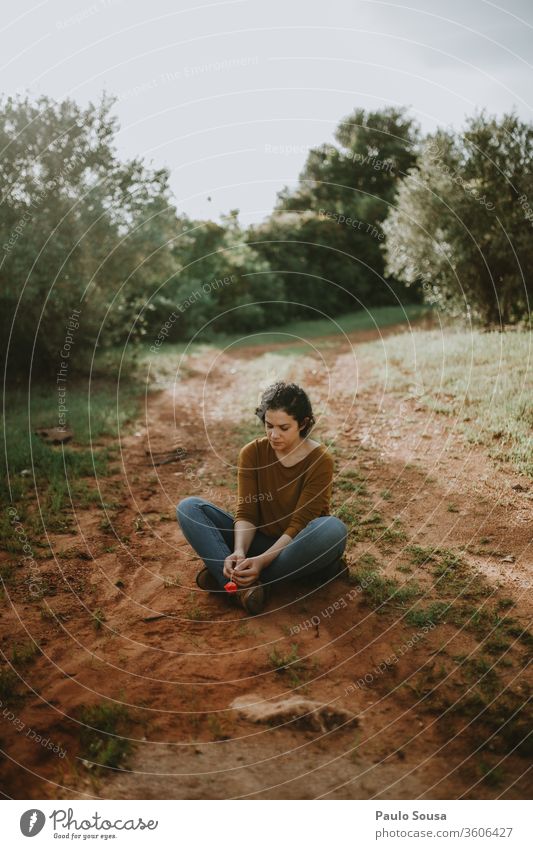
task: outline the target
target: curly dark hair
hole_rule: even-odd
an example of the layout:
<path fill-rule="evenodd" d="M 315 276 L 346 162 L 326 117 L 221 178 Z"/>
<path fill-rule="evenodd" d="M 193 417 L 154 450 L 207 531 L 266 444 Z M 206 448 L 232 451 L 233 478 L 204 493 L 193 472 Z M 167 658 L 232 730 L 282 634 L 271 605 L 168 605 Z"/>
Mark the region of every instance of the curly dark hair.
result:
<path fill-rule="evenodd" d="M 282 410 L 297 420 L 302 438 L 308 435 L 315 423 L 315 419 L 309 397 L 303 389 L 294 383 L 287 384 L 283 381 L 278 381 L 266 389 L 262 395 L 260 405 L 256 408 L 255 413 L 264 425 L 266 410 Z"/>

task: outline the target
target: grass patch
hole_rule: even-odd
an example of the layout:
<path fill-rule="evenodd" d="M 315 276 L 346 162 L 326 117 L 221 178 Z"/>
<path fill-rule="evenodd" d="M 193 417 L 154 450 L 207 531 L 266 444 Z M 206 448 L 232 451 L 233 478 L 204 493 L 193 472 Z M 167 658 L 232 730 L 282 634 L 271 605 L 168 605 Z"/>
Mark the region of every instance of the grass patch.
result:
<path fill-rule="evenodd" d="M 375 384 L 394 394 L 410 394 L 416 404 L 456 418 L 468 442 L 483 444 L 493 458 L 513 464 L 518 471 L 533 477 L 533 439 L 531 433 L 533 422 L 533 395 L 526 392 L 532 360 L 530 331 L 485 332 L 450 325 L 445 331 L 414 329 L 408 334 L 398 334 L 361 346 L 360 351 L 372 365 Z"/>
<path fill-rule="evenodd" d="M 346 314 L 330 319 L 302 320 L 294 321 L 284 325 L 278 330 L 266 330 L 248 338 L 243 334 L 221 334 L 213 337 L 213 344 L 221 346 L 231 345 L 236 348 L 254 345 L 267 345 L 292 342 L 287 336 L 293 335 L 300 338 L 307 339 L 323 336 L 346 334 L 404 323 L 415 320 L 428 312 L 426 306 L 414 304 L 403 307 L 391 306 L 376 307 L 368 311 L 362 310 Z M 292 346 L 298 353 L 302 351 L 301 347 Z"/>
<path fill-rule="evenodd" d="M 58 426 L 57 394 L 55 384 L 33 386 L 30 394 L 20 388 L 7 389 L 5 395 L 5 415 L 3 425 L 6 449 L 0 460 L 0 493 L 8 501 L 13 500 L 25 513 L 28 499 L 32 501 L 37 487 L 43 516 L 26 517 L 31 523 L 35 533 L 41 534 L 43 529 L 60 532 L 71 529 L 71 521 L 66 514 L 71 508 L 71 498 L 77 507 L 88 508 L 100 499 L 95 481 L 112 473 L 111 463 L 116 456 L 116 448 L 99 445 L 93 448 L 95 442 L 105 439 L 114 444 L 136 412 L 138 391 L 137 385 L 121 387 L 117 404 L 116 387 L 105 383 L 91 384 L 90 396 L 84 383 L 73 381 L 68 386 L 68 427 L 72 428 L 74 434 L 73 443 L 56 446 L 47 444 L 34 433 L 39 428 Z M 0 531 L 6 542 L 6 550 L 13 550 L 13 534 L 6 516 L 2 514 Z"/>
<path fill-rule="evenodd" d="M 407 612 L 405 619 L 406 623 L 415 627 L 420 627 L 437 625 L 444 621 L 449 608 L 444 602 L 436 601 L 424 608 L 416 608 Z"/>
<path fill-rule="evenodd" d="M 185 610 L 186 618 L 192 621 L 201 621 L 210 619 L 210 615 L 208 611 L 203 611 L 198 604 L 197 599 L 198 593 L 191 591 L 188 598 L 188 604 Z"/>
<path fill-rule="evenodd" d="M 407 546 L 406 551 L 410 554 L 412 563 L 415 565 L 424 565 L 429 562 L 436 560 L 436 549 L 432 548 L 425 548 L 417 545 Z"/>
<path fill-rule="evenodd" d="M 387 612 L 389 607 L 402 608 L 420 594 L 420 590 L 416 583 L 409 581 L 402 585 L 391 578 L 383 577 L 373 563 L 370 566 L 367 558 L 365 563 L 361 557 L 358 564 L 350 573 L 350 583 L 356 584 L 361 590 L 364 600 L 379 613 Z"/>
<path fill-rule="evenodd" d="M 20 644 L 15 644 L 12 649 L 12 662 L 13 666 L 19 669 L 23 668 L 34 661 L 41 652 L 40 648 L 33 642 L 27 642 Z"/>
<path fill-rule="evenodd" d="M 80 757 L 101 767 L 125 768 L 125 763 L 132 750 L 131 742 L 124 738 L 133 724 L 133 720 L 127 708 L 122 705 L 105 702 L 97 705 L 81 708 L 76 717 L 83 726 L 80 735 Z"/>
<path fill-rule="evenodd" d="M 92 613 L 94 627 L 97 631 L 101 630 L 103 623 L 107 621 L 105 613 L 102 609 L 98 608 Z"/>
<path fill-rule="evenodd" d="M 316 661 L 309 665 L 299 657 L 297 645 L 293 643 L 289 652 L 284 654 L 275 649 L 271 651 L 268 658 L 271 666 L 277 673 L 287 675 L 291 686 L 295 687 L 301 685 L 311 677 L 317 669 Z"/>
<path fill-rule="evenodd" d="M 531 686 L 522 679 L 519 690 L 506 687 L 495 667 L 495 661 L 480 655 L 466 659 L 461 655 L 453 657 L 454 665 L 448 669 L 443 663 L 437 671 L 430 663 L 405 685 L 422 704 L 418 706 L 440 716 L 440 721 L 450 735 L 456 735 L 458 725 L 464 732 L 465 753 L 470 746 L 473 752 L 480 747 L 505 753 L 513 752 L 529 759 L 533 756 L 533 733 L 530 722 Z"/>
<path fill-rule="evenodd" d="M 24 697 L 18 689 L 21 683 L 22 683 L 15 670 L 23 671 L 34 661 L 41 652 L 40 648 L 33 642 L 26 642 L 24 643 L 15 643 L 12 648 L 11 657 L 11 667 L 4 663 L 0 669 L 0 703 L 4 705 L 12 705 L 22 700 Z"/>
<path fill-rule="evenodd" d="M 493 767 L 484 760 L 480 760 L 479 765 L 479 770 L 483 780 L 483 783 L 490 787 L 499 787 L 505 779 L 505 774 L 502 768 L 498 766 Z"/>
<path fill-rule="evenodd" d="M 18 686 L 20 682 L 19 678 L 11 668 L 3 667 L 0 670 L 0 700 L 3 705 L 13 704 L 20 700 L 22 697 L 18 690 Z"/>

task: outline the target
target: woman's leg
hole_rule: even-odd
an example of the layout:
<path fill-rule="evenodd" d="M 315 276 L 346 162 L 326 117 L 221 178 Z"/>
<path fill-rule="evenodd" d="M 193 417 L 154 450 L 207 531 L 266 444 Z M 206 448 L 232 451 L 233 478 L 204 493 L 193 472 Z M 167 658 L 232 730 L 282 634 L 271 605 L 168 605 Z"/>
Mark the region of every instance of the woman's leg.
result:
<path fill-rule="evenodd" d="M 223 573 L 223 565 L 226 558 L 234 549 L 234 516 L 201 497 L 191 496 L 180 501 L 176 508 L 177 518 L 184 536 L 203 561 L 205 565 L 216 578 L 222 590 L 227 580 Z M 273 544 L 275 538 L 268 537 L 260 531 L 256 531 L 247 555 L 252 556 L 261 553 Z"/>
<path fill-rule="evenodd" d="M 323 516 L 310 521 L 306 527 L 296 535 L 293 539 L 271 563 L 261 573 L 260 580 L 265 583 L 271 583 L 283 580 L 296 580 L 306 575 L 312 574 L 325 568 L 339 558 L 345 550 L 347 538 L 347 528 L 341 520 L 334 516 Z"/>

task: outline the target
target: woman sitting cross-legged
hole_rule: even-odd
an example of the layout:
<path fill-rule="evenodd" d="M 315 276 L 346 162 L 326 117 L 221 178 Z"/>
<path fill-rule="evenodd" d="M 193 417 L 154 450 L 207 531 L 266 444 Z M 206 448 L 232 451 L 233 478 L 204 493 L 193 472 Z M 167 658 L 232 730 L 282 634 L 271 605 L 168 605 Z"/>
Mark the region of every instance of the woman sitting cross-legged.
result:
<path fill-rule="evenodd" d="M 334 460 L 325 446 L 308 437 L 315 422 L 310 401 L 304 390 L 295 384 L 279 381 L 263 392 L 256 414 L 265 426 L 266 435 L 253 440 L 241 448 L 238 461 L 238 496 L 235 516 L 202 498 L 194 496 L 183 499 L 176 508 L 178 521 L 185 537 L 206 565 L 197 575 L 197 584 L 203 589 L 215 592 L 225 592 L 225 585 L 232 581 L 237 587 L 237 596 L 246 610 L 252 614 L 262 612 L 268 590 L 279 581 L 295 580 L 312 575 L 324 581 L 348 572 L 343 556 L 348 531 L 341 520 L 329 514 L 333 477 Z"/>

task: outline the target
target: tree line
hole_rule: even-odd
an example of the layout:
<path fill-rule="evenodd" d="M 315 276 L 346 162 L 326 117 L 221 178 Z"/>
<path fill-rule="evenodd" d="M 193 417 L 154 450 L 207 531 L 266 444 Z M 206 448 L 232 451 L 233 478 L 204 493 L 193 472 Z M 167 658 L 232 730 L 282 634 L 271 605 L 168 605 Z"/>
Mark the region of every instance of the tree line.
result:
<path fill-rule="evenodd" d="M 118 121 L 112 110 L 116 99 L 103 94 L 101 101 L 83 109 L 72 100 L 9 98 L 0 101 L 0 234 L 0 313 L 3 366 L 8 375 L 28 372 L 55 373 L 69 333 L 72 370 L 87 370 L 98 348 L 155 344 L 154 340 L 210 339 L 216 334 L 278 327 L 287 321 L 337 315 L 373 306 L 424 301 L 445 312 L 493 327 L 523 322 L 530 316 L 533 210 L 532 127 L 512 113 L 497 119 L 482 112 L 468 119 L 461 133 L 440 129 L 426 136 L 405 109 L 389 107 L 374 111 L 356 109 L 335 128 L 334 142 L 311 149 L 296 186 L 279 191 L 273 211 L 262 223 L 243 228 L 234 209 L 219 222 L 193 220 L 176 209 L 168 168 L 150 169 L 141 158 L 123 162 L 115 152 Z M 76 310 L 77 328 L 68 326 Z"/>

